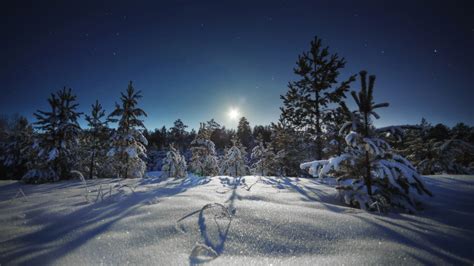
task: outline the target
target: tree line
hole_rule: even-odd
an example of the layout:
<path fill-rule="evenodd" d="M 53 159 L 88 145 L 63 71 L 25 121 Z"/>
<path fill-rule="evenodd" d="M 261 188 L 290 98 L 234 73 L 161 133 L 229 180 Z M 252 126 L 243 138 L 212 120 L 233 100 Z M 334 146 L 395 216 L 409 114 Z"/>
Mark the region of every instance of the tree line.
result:
<path fill-rule="evenodd" d="M 432 125 L 423 119 L 418 125 L 402 126 L 404 134 L 395 134 L 398 129 L 390 126 L 389 131 L 373 131 L 373 120 L 380 118 L 374 110 L 389 104 L 371 105 L 375 76 L 370 76 L 367 81 L 365 72 L 360 73 L 360 87 L 368 90 L 364 95 L 350 90 L 357 78 L 356 74 L 340 82 L 340 71 L 345 67 L 346 61 L 338 55 L 330 53 L 329 48 L 322 45 L 321 39 L 315 38 L 310 45 L 310 50 L 299 55 L 294 71 L 296 79 L 288 83 L 288 92 L 282 96 L 281 119 L 269 125 L 256 125 L 252 128 L 245 117 L 241 118 L 236 130 L 226 128 L 213 119 L 201 123 L 199 129 L 189 129 L 180 118 L 170 128 L 146 129 L 143 122 L 148 114 L 138 106 L 142 95 L 130 82 L 112 111 L 108 114 L 97 100 L 86 115 L 77 111 L 78 105 L 76 97 L 71 89 L 64 88 L 48 97 L 49 110 L 39 110 L 34 114 L 35 120 L 32 124 L 22 116 L 2 117 L 0 123 L 1 177 L 8 179 L 21 179 L 27 182 L 41 182 L 72 178 L 71 170 L 80 170 L 87 178 L 102 177 L 142 177 L 147 170 L 165 170 L 168 176 L 181 175 L 188 171 L 200 175 L 230 174 L 239 175 L 254 173 L 262 175 L 287 175 L 296 176 L 307 175 L 307 171 L 301 170 L 300 164 L 309 161 L 319 161 L 345 154 L 351 147 L 347 140 L 347 134 L 341 131 L 349 121 L 353 122 L 356 115 L 363 121 L 361 135 L 366 137 L 375 135 L 386 140 L 393 150 L 405 157 L 423 174 L 446 173 L 473 173 L 474 127 L 460 123 L 451 128 L 442 124 Z M 348 95 L 352 97 L 361 112 L 350 111 L 346 104 Z M 78 121 L 83 116 L 87 124 L 87 128 L 81 128 Z M 365 166 L 366 178 L 373 169 Z M 373 159 L 367 154 L 366 162 Z"/>

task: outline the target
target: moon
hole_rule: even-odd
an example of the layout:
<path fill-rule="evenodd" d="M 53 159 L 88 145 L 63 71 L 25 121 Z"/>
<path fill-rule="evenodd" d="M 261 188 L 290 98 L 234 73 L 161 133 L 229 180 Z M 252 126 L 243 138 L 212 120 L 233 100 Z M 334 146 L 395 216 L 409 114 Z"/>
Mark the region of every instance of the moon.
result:
<path fill-rule="evenodd" d="M 239 110 L 236 108 L 231 108 L 228 113 L 228 117 L 232 120 L 237 120 L 239 118 L 240 114 Z"/>

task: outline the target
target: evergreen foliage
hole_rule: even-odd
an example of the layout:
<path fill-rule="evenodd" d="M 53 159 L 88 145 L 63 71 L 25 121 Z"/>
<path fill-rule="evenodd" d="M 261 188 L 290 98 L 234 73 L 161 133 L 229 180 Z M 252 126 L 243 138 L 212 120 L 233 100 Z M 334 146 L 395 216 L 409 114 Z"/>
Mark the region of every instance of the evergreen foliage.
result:
<path fill-rule="evenodd" d="M 35 183 L 39 182 L 54 181 L 61 179 L 67 179 L 71 177 L 71 172 L 77 165 L 78 160 L 77 155 L 77 149 L 79 145 L 79 138 L 81 133 L 81 129 L 77 120 L 82 113 L 76 111 L 77 107 L 76 98 L 71 89 L 64 88 L 55 94 L 52 94 L 48 100 L 51 110 L 49 111 L 42 111 L 38 110 L 34 115 L 37 121 L 34 124 L 39 132 L 37 143 L 35 146 L 37 159 L 33 163 L 32 167 L 23 177 L 24 182 L 31 182 Z"/>
<path fill-rule="evenodd" d="M 88 124 L 89 129 L 84 132 L 83 143 L 85 150 L 84 169 L 87 174 L 86 176 L 90 179 L 96 176 L 103 175 L 107 175 L 105 170 L 106 166 L 105 164 L 107 159 L 106 155 L 109 148 L 109 142 L 110 130 L 108 127 L 108 122 L 105 111 L 97 100 L 91 107 L 91 113 L 85 116 L 85 119 Z"/>
<path fill-rule="evenodd" d="M 147 116 L 143 110 L 137 107 L 138 101 L 142 96 L 140 91 L 135 91 L 131 80 L 125 93 L 121 93 L 121 105 L 117 104 L 114 111 L 109 116 L 109 121 L 113 123 L 118 123 L 118 128 L 114 132 L 112 137 L 111 148 L 108 153 L 109 161 L 119 178 L 139 178 L 144 176 L 146 169 L 146 164 L 144 160 L 146 157 L 146 150 L 147 140 L 143 135 L 141 130 L 145 128 L 141 117 Z"/>
<path fill-rule="evenodd" d="M 270 148 L 265 146 L 262 138 L 260 138 L 259 143 L 252 149 L 251 158 L 253 162 L 251 170 L 252 174 L 257 175 L 266 176 L 271 175 L 275 175 L 277 166 L 274 164 L 278 163 L 274 160 L 278 158 L 277 157 Z"/>
<path fill-rule="evenodd" d="M 175 149 L 173 145 L 170 145 L 169 150 L 167 153 L 166 158 L 163 159 L 162 173 L 162 177 L 167 178 L 169 177 L 182 178 L 186 177 L 187 173 L 186 172 L 187 167 L 185 158 L 179 152 L 179 150 Z"/>
<path fill-rule="evenodd" d="M 222 175 L 227 175 L 235 177 L 243 176 L 249 173 L 249 168 L 246 164 L 245 155 L 245 147 L 239 142 L 237 138 L 233 139 L 233 145 L 226 153 L 222 161 L 220 170 Z"/>
<path fill-rule="evenodd" d="M 310 51 L 302 53 L 298 58 L 294 73 L 300 77 L 298 81 L 288 83 L 289 89 L 285 96 L 281 96 L 284 105 L 281 109 L 283 119 L 296 130 L 303 130 L 308 133 L 311 139 L 315 141 L 315 155 L 316 159 L 323 159 L 323 128 L 327 124 L 326 113 L 331 104 L 338 103 L 345 97 L 345 93 L 349 88 L 350 83 L 354 80 L 354 75 L 347 80 L 337 85 L 340 71 L 345 65 L 345 59 L 340 57 L 336 54 L 330 54 L 328 47 L 323 47 L 320 39 L 316 37 L 311 43 Z"/>
<path fill-rule="evenodd" d="M 184 124 L 181 120 L 182 119 L 178 119 L 174 122 L 174 126 L 170 128 L 170 134 L 171 140 L 179 151 L 183 152 L 186 144 L 186 140 L 187 134 L 186 129 L 188 126 Z"/>
<path fill-rule="evenodd" d="M 219 172 L 219 164 L 216 152 L 214 143 L 209 139 L 212 133 L 212 129 L 208 127 L 203 123 L 202 123 L 199 131 L 195 139 L 191 144 L 192 158 L 191 156 L 190 168 L 192 172 L 198 175 L 205 176 L 216 176 Z"/>
<path fill-rule="evenodd" d="M 242 117 L 239 121 L 237 129 L 237 136 L 239 140 L 239 141 L 244 147 L 248 149 L 252 147 L 253 145 L 253 140 L 252 131 L 250 125 L 248 121 L 245 117 Z"/>
<path fill-rule="evenodd" d="M 352 112 L 352 120 L 346 123 L 340 130 L 341 134 L 346 134 L 345 140 L 348 146 L 345 152 L 338 156 L 332 157 L 327 160 L 320 160 L 302 164 L 301 169 L 307 169 L 314 177 L 337 177 L 339 194 L 346 204 L 365 209 L 386 210 L 391 207 L 400 208 L 412 212 L 419 208 L 419 202 L 415 195 L 431 194 L 425 187 L 415 167 L 404 158 L 393 151 L 387 141 L 380 136 L 388 133 L 393 134 L 401 133 L 401 129 L 394 127 L 389 127 L 377 129 L 373 126 L 371 117 L 379 118 L 376 109 L 388 106 L 388 103 L 375 104 L 373 100 L 373 93 L 375 76 L 370 76 L 368 85 L 366 79 L 367 72 L 363 71 L 360 73 L 361 83 L 361 89 L 358 94 L 354 91 L 351 93 L 358 107 L 356 111 Z"/>
<path fill-rule="evenodd" d="M 33 129 L 25 117 L 18 117 L 13 120 L 13 123 L 6 132 L 6 138 L 3 144 L 1 159 L 7 170 L 4 176 L 10 179 L 20 179 L 27 171 L 31 160 L 33 160 L 30 150 L 33 144 Z"/>

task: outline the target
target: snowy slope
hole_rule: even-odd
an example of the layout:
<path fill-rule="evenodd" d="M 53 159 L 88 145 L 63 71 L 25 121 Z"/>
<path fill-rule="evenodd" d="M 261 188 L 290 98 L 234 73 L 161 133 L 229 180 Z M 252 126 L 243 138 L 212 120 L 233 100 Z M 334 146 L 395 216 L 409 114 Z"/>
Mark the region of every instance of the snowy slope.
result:
<path fill-rule="evenodd" d="M 0 182 L 0 265 L 19 264 L 36 264 L 86 265 L 111 264 L 183 265 L 208 261 L 212 264 L 241 265 L 258 264 L 313 264 L 470 264 L 474 263 L 474 176 L 445 177 L 441 176 L 427 177 L 426 183 L 436 196 L 428 199 L 426 210 L 416 215 L 397 214 L 377 215 L 342 206 L 335 198 L 335 190 L 315 179 L 280 178 L 247 176 L 242 178 L 222 177 L 205 178 L 191 177 L 184 180 L 169 180 L 161 181 L 157 178 L 126 180 L 119 184 L 117 179 L 88 180 L 89 203 L 84 199 L 85 187 L 79 180 L 39 185 L 25 185 L 10 181 Z M 26 195 L 14 198 L 20 187 Z M 100 187 L 104 198 L 96 197 Z M 208 207 L 200 211 L 208 203 L 220 203 Z"/>

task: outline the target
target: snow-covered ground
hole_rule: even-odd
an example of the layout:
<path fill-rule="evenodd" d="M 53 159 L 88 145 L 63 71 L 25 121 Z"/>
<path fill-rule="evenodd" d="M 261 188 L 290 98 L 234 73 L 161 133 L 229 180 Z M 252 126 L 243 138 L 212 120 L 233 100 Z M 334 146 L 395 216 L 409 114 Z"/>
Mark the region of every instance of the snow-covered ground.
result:
<path fill-rule="evenodd" d="M 240 178 L 224 177 L 200 178 L 192 176 L 183 180 L 161 180 L 157 178 L 127 180 L 103 179 L 88 181 L 88 202 L 84 195 L 86 190 L 80 180 L 38 185 L 26 185 L 11 181 L 0 182 L 0 265 L 17 264 L 37 265 L 42 264 L 83 265 L 112 264 L 181 265 L 208 261 L 213 264 L 239 265 L 270 264 L 347 264 L 474 264 L 474 176 L 434 176 L 425 178 L 428 187 L 436 196 L 427 199 L 425 210 L 415 215 L 391 213 L 387 215 L 372 214 L 343 206 L 336 200 L 333 188 L 316 179 L 281 178 L 248 176 Z M 21 195 L 20 188 L 26 196 Z"/>

